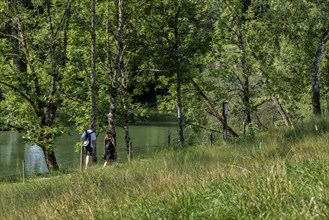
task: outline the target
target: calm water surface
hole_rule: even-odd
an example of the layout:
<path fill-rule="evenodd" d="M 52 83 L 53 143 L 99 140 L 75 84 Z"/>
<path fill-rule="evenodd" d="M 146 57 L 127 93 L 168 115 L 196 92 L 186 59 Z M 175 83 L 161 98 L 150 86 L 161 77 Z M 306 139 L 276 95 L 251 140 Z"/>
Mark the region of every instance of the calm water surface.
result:
<path fill-rule="evenodd" d="M 17 175 L 21 174 L 22 164 L 24 160 L 25 168 L 27 173 L 40 173 L 47 172 L 47 168 L 45 162 L 42 150 L 41 148 L 35 145 L 28 145 L 23 142 L 19 133 L 12 131 L 0 131 L 0 177 L 4 177 Z M 141 125 L 130 126 L 130 133 L 133 146 L 133 156 L 138 157 L 150 154 L 157 150 L 164 148 L 168 145 L 168 135 L 170 134 L 172 141 L 177 135 L 176 123 L 168 121 L 169 122 L 154 122 Z M 79 165 L 79 153 L 75 151 L 74 146 L 79 140 L 81 135 L 76 132 L 73 132 L 69 135 L 65 135 L 56 139 L 56 148 L 55 152 L 58 163 L 62 169 L 71 168 L 77 168 Z M 124 143 L 124 134 L 122 129 L 118 128 L 117 134 L 118 150 L 118 162 L 125 162 L 127 159 L 127 154 Z M 102 163 L 103 145 L 104 134 L 99 134 L 97 138 L 97 151 L 98 161 Z"/>

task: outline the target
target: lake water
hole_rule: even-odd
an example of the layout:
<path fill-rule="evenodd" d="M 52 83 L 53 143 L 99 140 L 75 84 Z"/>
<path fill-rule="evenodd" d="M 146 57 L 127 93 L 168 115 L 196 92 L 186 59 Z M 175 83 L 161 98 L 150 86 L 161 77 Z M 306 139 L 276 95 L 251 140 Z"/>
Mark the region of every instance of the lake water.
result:
<path fill-rule="evenodd" d="M 41 148 L 35 145 L 28 145 L 23 142 L 19 133 L 12 131 L 0 131 L 0 178 L 20 175 L 21 174 L 23 160 L 25 165 L 25 169 L 27 173 L 42 173 L 47 172 L 47 168 L 45 162 L 42 150 Z M 168 146 L 168 135 L 170 134 L 171 140 L 172 142 L 177 141 L 177 127 L 176 122 L 166 121 L 168 122 L 151 122 L 146 124 L 130 126 L 130 133 L 133 151 L 133 157 L 139 157 L 153 153 L 157 150 L 162 149 Z M 80 139 L 80 134 L 73 132 L 69 135 L 64 135 L 56 139 L 56 149 L 55 151 L 56 157 L 61 169 L 74 168 L 79 168 L 79 152 L 75 151 L 74 146 Z M 123 162 L 127 161 L 127 155 L 126 148 L 124 144 L 124 134 L 122 129 L 117 128 L 117 144 L 118 158 L 117 162 Z M 103 146 L 104 135 L 100 134 L 97 138 L 97 152 L 98 162 L 102 164 Z"/>

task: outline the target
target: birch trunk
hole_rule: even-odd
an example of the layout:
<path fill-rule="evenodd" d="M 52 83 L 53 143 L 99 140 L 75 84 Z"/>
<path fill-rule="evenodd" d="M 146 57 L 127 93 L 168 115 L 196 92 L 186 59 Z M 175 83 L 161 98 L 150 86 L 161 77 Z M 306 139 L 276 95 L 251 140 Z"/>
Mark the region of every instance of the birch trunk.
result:
<path fill-rule="evenodd" d="M 92 93 L 91 102 L 92 107 L 91 116 L 91 120 L 94 125 L 95 132 L 96 134 L 96 110 L 97 112 L 96 105 L 96 98 L 97 94 L 96 85 L 96 34 L 95 30 L 96 8 L 96 0 L 92 0 L 91 5 L 92 14 L 91 19 L 91 95 Z M 97 145 L 95 145 L 95 155 L 93 155 L 93 158 L 94 162 L 97 162 L 97 156 L 96 158 L 97 152 Z"/>
<path fill-rule="evenodd" d="M 177 73 L 177 108 L 178 125 L 179 129 L 179 145 L 181 148 L 184 147 L 185 142 L 184 135 L 183 118 L 182 102 L 181 97 L 181 78 L 179 73 Z"/>
<path fill-rule="evenodd" d="M 132 153 L 130 148 L 131 144 L 130 141 L 129 124 L 129 110 L 125 105 L 124 114 L 124 127 L 125 139 L 125 143 L 128 157 L 128 161 L 132 159 Z"/>
<path fill-rule="evenodd" d="M 183 73 L 181 70 L 181 66 L 179 56 L 174 56 L 175 69 L 176 79 L 176 89 L 177 115 L 178 125 L 179 145 L 182 149 L 183 148 L 185 144 L 184 129 L 184 119 L 182 103 L 181 89 L 181 85 L 183 80 Z M 176 25 L 174 29 L 174 39 L 173 48 L 174 54 L 179 54 L 180 37 L 179 32 L 179 18 L 181 10 L 180 5 L 177 9 L 175 16 L 175 25 Z"/>
<path fill-rule="evenodd" d="M 116 123 L 117 99 L 118 93 L 118 78 L 121 73 L 122 66 L 123 42 L 123 37 L 124 17 L 123 4 L 123 0 L 118 0 L 118 19 L 117 30 L 118 30 L 116 38 L 116 46 L 115 61 L 113 71 L 109 72 L 113 74 L 110 76 L 111 80 L 111 97 L 110 108 L 108 116 L 109 131 L 112 133 L 116 147 L 116 127 L 115 129 Z M 111 62 L 110 57 L 108 57 L 108 60 L 110 64 Z M 108 29 L 108 33 L 107 33 L 109 36 L 109 26 Z"/>
<path fill-rule="evenodd" d="M 314 70 L 312 76 L 312 101 L 313 111 L 314 115 L 321 115 L 321 107 L 320 94 L 320 90 L 318 76 L 320 68 L 320 65 L 322 61 L 325 49 L 325 46 L 328 39 L 329 34 L 329 30 L 325 30 L 323 33 L 320 44 L 319 44 L 314 62 Z"/>

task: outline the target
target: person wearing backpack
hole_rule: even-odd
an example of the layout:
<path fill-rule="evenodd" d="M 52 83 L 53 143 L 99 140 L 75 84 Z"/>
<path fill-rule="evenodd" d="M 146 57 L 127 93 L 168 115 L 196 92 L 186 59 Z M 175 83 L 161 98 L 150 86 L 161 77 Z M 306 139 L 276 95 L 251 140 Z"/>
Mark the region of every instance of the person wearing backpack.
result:
<path fill-rule="evenodd" d="M 84 148 L 84 152 L 86 156 L 85 163 L 85 169 L 87 169 L 88 168 L 90 163 L 91 157 L 95 155 L 96 149 L 96 135 L 94 131 L 95 128 L 93 123 L 90 123 L 88 127 L 88 130 L 84 131 L 82 135 L 81 136 L 82 143 Z"/>
<path fill-rule="evenodd" d="M 107 164 L 111 165 L 113 161 L 115 161 L 117 159 L 117 155 L 116 148 L 114 144 L 113 137 L 111 133 L 109 132 L 107 132 L 104 138 L 104 154 L 103 158 L 105 161 L 104 165 L 102 166 L 105 168 Z"/>

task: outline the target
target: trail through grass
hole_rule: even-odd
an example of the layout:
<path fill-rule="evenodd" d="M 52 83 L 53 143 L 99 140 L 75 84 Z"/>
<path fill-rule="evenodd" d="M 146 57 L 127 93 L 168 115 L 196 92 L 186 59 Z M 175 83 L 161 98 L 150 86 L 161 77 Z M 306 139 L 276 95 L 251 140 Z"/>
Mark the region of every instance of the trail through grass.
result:
<path fill-rule="evenodd" d="M 25 183 L 7 184 L 3 182 L 0 186 L 1 201 L 0 199 L 1 212 L 4 219 L 314 219 L 329 219 L 329 182 L 328 133 L 295 139 L 286 138 L 287 133 L 278 131 L 272 133 L 270 137 L 266 136 L 252 142 L 236 142 L 221 146 L 197 146 L 184 149 L 170 149 L 158 153 L 147 159 L 135 160 L 126 164 L 120 164 L 104 169 L 96 165 L 86 172 L 73 172 L 69 175 L 65 175 L 59 178 L 39 179 Z"/>

